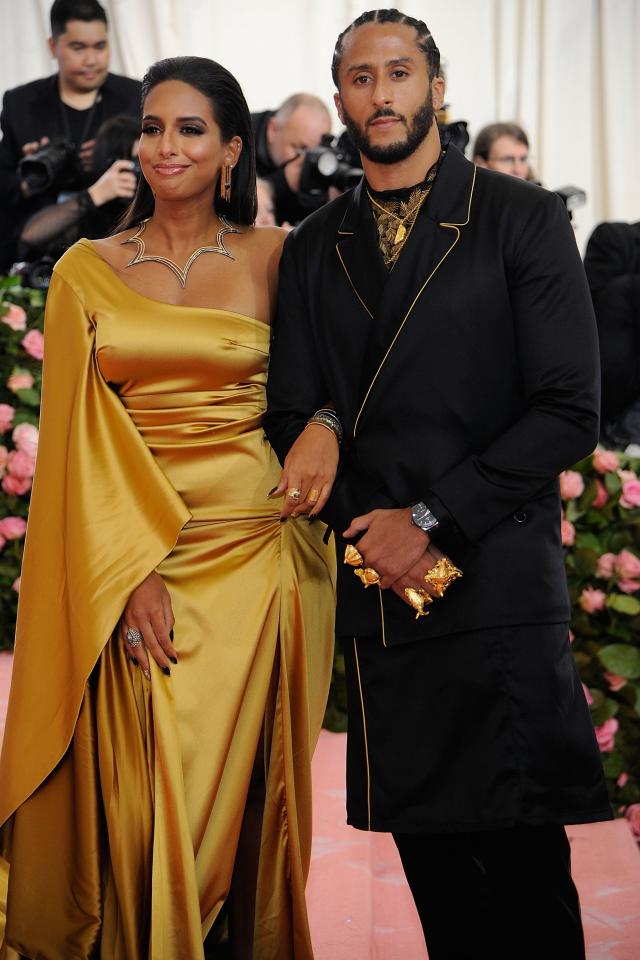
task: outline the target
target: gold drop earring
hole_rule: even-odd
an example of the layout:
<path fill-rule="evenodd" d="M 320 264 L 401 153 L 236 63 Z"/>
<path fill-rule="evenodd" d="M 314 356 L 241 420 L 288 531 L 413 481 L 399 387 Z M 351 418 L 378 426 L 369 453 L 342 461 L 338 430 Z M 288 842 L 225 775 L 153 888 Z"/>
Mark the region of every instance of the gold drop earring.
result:
<path fill-rule="evenodd" d="M 229 203 L 231 199 L 231 186 L 232 168 L 230 164 L 225 164 L 221 172 L 220 179 L 220 196 L 225 202 Z"/>

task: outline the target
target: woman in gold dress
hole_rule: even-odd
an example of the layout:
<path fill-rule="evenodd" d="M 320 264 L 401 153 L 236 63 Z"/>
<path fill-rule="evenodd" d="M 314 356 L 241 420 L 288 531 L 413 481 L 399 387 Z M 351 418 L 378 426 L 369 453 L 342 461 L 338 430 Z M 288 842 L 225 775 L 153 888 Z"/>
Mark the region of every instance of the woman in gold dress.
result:
<path fill-rule="evenodd" d="M 140 161 L 143 174 L 125 232 L 102 241 L 80 240 L 56 265 L 48 297 L 40 447 L 26 544 L 12 688 L 0 774 L 3 874 L 9 893 L 3 956 L 51 960 L 195 960 L 204 956 L 203 941 L 238 879 L 244 911 L 229 908 L 232 956 L 262 960 L 309 960 L 312 956 L 304 897 L 311 845 L 310 762 L 323 714 L 332 663 L 333 576 L 322 524 L 280 520 L 280 509 L 268 495 L 279 483 L 280 469 L 262 431 L 269 335 L 283 231 L 252 226 L 255 216 L 255 167 L 248 109 L 237 82 L 222 66 L 199 58 L 179 58 L 154 64 L 144 80 Z M 328 477 L 317 473 L 306 509 L 319 511 Z M 336 443 L 323 427 L 311 427 L 320 445 Z"/>

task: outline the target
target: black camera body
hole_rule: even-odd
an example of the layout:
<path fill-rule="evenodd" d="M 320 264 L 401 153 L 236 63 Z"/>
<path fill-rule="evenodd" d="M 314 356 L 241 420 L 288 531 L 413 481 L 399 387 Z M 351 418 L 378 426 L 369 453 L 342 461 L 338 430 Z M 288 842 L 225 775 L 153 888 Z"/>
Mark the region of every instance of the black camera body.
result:
<path fill-rule="evenodd" d="M 21 180 L 26 182 L 30 197 L 43 193 L 54 186 L 60 188 L 71 185 L 81 172 L 81 167 L 75 144 L 63 137 L 56 137 L 33 153 L 22 158 L 19 164 L 18 170 Z"/>
<path fill-rule="evenodd" d="M 353 188 L 361 179 L 363 172 L 359 164 L 359 157 L 345 131 L 340 137 L 336 138 L 327 133 L 323 137 L 320 146 L 306 151 L 300 179 L 300 194 L 319 206 L 326 201 L 328 187 L 333 186 L 343 191 Z"/>

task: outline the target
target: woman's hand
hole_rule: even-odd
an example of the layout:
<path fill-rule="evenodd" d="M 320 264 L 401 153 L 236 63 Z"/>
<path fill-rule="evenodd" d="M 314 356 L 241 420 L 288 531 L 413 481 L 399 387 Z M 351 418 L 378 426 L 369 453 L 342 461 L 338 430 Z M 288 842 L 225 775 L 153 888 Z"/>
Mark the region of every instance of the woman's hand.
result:
<path fill-rule="evenodd" d="M 148 652 L 166 675 L 170 673 L 169 661 L 177 664 L 177 656 L 172 642 L 174 621 L 170 597 L 164 582 L 158 573 L 152 571 L 131 594 L 122 615 L 119 628 L 121 637 L 129 657 L 141 667 L 146 677 L 150 679 Z M 129 632 L 129 639 L 140 641 L 133 644 L 126 639 Z"/>
<path fill-rule="evenodd" d="M 271 499 L 284 495 L 284 501 L 281 515 L 281 519 L 307 514 L 311 517 L 316 516 L 324 507 L 330 494 L 337 471 L 339 456 L 338 440 L 333 432 L 321 425 L 312 423 L 307 425 L 294 443 L 286 457 L 278 485 L 270 494 Z M 299 491 L 299 496 L 291 496 L 295 491 Z"/>
<path fill-rule="evenodd" d="M 129 160 L 116 160 L 108 169 L 88 190 L 94 205 L 98 207 L 116 198 L 130 199 L 134 196 L 137 184 L 137 178 L 134 172 L 134 163 Z"/>

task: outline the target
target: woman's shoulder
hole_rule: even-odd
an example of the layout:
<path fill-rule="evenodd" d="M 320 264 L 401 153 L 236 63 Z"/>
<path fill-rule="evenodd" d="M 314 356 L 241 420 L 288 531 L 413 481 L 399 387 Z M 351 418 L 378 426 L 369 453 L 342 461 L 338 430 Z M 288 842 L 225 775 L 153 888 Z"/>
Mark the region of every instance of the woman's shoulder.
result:
<path fill-rule="evenodd" d="M 262 252 L 268 256 L 273 253 L 281 251 L 288 232 L 287 230 L 276 226 L 253 226 L 247 229 L 247 235 L 252 249 L 258 252 Z"/>

